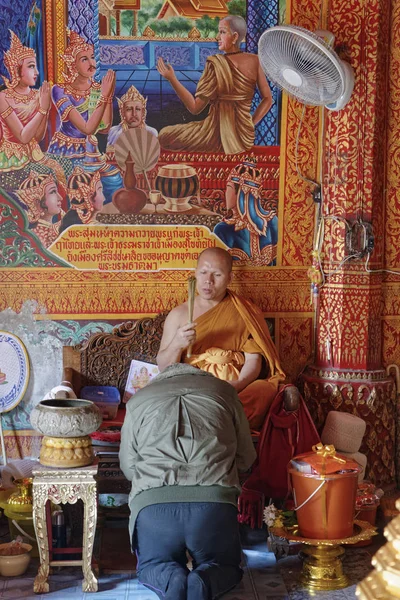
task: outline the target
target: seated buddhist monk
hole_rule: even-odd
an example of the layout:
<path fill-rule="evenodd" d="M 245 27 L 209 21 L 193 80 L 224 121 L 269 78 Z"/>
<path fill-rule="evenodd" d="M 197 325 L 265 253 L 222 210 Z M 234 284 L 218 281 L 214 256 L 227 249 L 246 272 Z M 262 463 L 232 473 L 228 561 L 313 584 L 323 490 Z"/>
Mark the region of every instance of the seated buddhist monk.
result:
<path fill-rule="evenodd" d="M 229 382 L 236 390 L 242 403 L 252 431 L 259 433 L 269 408 L 273 401 L 278 390 L 279 383 L 285 379 L 285 375 L 279 363 L 279 359 L 261 311 L 251 302 L 235 294 L 227 289 L 232 277 L 232 257 L 228 252 L 220 248 L 211 248 L 203 251 L 199 257 L 195 274 L 196 278 L 197 294 L 194 301 L 193 322 L 188 322 L 188 301 L 178 306 L 169 313 L 166 319 L 157 362 L 161 371 L 173 363 L 182 362 L 188 363 Z M 264 358 L 269 373 L 266 379 L 259 379 Z"/>

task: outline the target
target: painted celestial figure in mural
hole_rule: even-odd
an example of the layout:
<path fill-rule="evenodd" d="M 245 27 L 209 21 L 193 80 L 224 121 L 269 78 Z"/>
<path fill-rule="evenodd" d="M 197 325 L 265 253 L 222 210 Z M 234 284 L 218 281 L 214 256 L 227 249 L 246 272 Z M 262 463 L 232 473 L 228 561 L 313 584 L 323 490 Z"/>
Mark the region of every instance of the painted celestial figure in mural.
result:
<path fill-rule="evenodd" d="M 85 224 L 87 225 L 96 223 L 97 214 L 102 210 L 105 199 L 100 171 L 96 171 L 92 174 L 84 171 L 82 167 L 77 166 L 68 180 L 68 186 L 67 191 L 71 204 L 70 210 L 64 216 L 60 228 L 60 233 L 68 227 L 72 225 Z"/>
<path fill-rule="evenodd" d="M 117 98 L 121 120 L 121 124 L 111 127 L 108 135 L 107 154 L 111 161 L 114 157 L 114 146 L 120 135 L 124 132 L 130 129 L 145 129 L 155 136 L 159 136 L 156 129 L 147 125 L 146 120 L 147 111 L 146 107 L 147 103 L 147 99 L 132 85 L 128 90 L 121 98 Z"/>
<path fill-rule="evenodd" d="M 93 46 L 85 42 L 81 36 L 73 31 L 69 31 L 69 42 L 63 57 L 66 68 L 64 75 L 65 83 L 53 86 L 52 98 L 60 118 L 60 126 L 53 136 L 48 149 L 48 153 L 56 157 L 65 157 L 71 160 L 73 166 L 80 165 L 87 171 L 92 173 L 99 170 L 102 178 L 107 201 L 111 201 L 113 192 L 122 187 L 122 180 L 119 170 L 111 165 L 107 165 L 104 156 L 99 152 L 97 139 L 95 134 L 107 131 L 112 121 L 112 103 L 115 85 L 115 72 L 111 70 L 107 71 L 100 84 L 93 80 L 96 69 L 96 64 Z"/>
<path fill-rule="evenodd" d="M 21 170 L 32 162 L 39 162 L 45 158 L 38 142 L 43 139 L 46 129 L 51 100 L 49 83 L 44 81 L 39 90 L 33 89 L 38 76 L 35 51 L 23 45 L 15 33 L 10 30 L 11 42 L 9 50 L 4 53 L 4 63 L 10 75 L 10 79 L 3 77 L 7 89 L 0 93 L 0 171 L 1 175 Z M 9 183 L 19 183 L 26 174 L 22 173 L 20 177 L 10 176 Z"/>
<path fill-rule="evenodd" d="M 180 83 L 171 65 L 159 58 L 157 68 L 160 74 L 168 80 L 187 109 L 193 114 L 199 114 L 209 105 L 209 114 L 204 120 L 165 127 L 159 132 L 160 145 L 165 149 L 177 151 L 202 151 L 223 152 L 227 154 L 235 154 L 252 149 L 255 137 L 254 127 L 265 115 L 272 106 L 272 96 L 268 83 L 259 63 L 257 55 L 240 51 L 240 44 L 246 35 L 247 25 L 242 17 L 230 15 L 220 21 L 217 39 L 219 50 L 225 53 L 207 57 L 204 71 L 198 83 L 194 96 Z M 261 100 L 252 117 L 250 110 L 256 86 L 260 92 Z"/>
<path fill-rule="evenodd" d="M 255 159 L 248 159 L 236 167 L 230 172 L 227 183 L 225 196 L 227 209 L 232 211 L 232 215 L 216 225 L 214 232 L 230 249 L 229 251 L 233 258 L 242 262 L 250 262 L 256 266 L 271 264 L 276 257 L 278 233 L 276 212 L 271 210 L 265 210 L 261 204 L 262 190 L 262 175 L 256 167 Z"/>
<path fill-rule="evenodd" d="M 62 217 L 64 214 L 61 207 L 62 203 L 62 197 L 59 192 L 57 184 L 53 176 L 49 175 L 41 174 L 31 171 L 30 175 L 23 181 L 16 193 L 19 198 L 24 204 L 27 210 L 27 215 L 30 225 L 30 229 L 38 236 L 44 247 L 50 246 L 55 240 L 59 236 L 59 232 L 61 220 L 53 222 L 54 217 L 58 216 Z"/>

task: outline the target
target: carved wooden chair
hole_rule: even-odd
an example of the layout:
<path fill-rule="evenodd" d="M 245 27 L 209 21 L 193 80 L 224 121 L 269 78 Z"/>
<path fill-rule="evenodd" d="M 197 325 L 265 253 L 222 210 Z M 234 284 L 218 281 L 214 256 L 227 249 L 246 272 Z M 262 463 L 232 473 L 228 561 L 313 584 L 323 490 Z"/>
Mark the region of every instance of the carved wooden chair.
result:
<path fill-rule="evenodd" d="M 128 321 L 114 328 L 111 333 L 98 333 L 93 335 L 86 341 L 76 346 L 64 346 L 63 354 L 64 381 L 69 382 L 74 390 L 78 395 L 82 387 L 89 385 L 106 385 L 118 387 L 122 398 L 128 376 L 131 361 L 134 359 L 156 364 L 156 358 L 161 340 L 166 313 L 162 313 L 154 318 L 146 318 L 140 319 L 135 322 Z"/>

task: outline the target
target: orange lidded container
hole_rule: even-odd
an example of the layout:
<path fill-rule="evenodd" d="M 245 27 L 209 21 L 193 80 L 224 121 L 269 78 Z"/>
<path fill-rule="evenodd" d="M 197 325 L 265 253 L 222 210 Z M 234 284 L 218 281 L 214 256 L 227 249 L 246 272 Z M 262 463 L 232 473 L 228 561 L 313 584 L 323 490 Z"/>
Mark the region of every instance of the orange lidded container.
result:
<path fill-rule="evenodd" d="M 304 537 L 311 539 L 344 539 L 353 535 L 355 512 L 355 504 L 358 480 L 358 473 L 362 470 L 358 462 L 336 453 L 334 446 L 319 444 L 313 446 L 313 452 L 299 455 L 291 460 L 288 466 L 300 534 Z"/>

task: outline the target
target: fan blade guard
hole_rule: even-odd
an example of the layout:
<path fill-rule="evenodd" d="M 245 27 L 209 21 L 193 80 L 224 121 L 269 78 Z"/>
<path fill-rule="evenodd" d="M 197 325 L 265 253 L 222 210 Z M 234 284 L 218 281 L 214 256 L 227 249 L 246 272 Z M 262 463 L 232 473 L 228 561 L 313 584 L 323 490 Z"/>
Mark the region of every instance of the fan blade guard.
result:
<path fill-rule="evenodd" d="M 346 87 L 346 69 L 337 54 L 323 38 L 301 27 L 290 25 L 274 26 L 267 30 L 261 35 L 258 46 L 258 54 L 261 66 L 268 78 L 279 87 L 283 89 L 304 103 L 313 106 L 320 106 L 335 103 L 344 95 Z"/>

